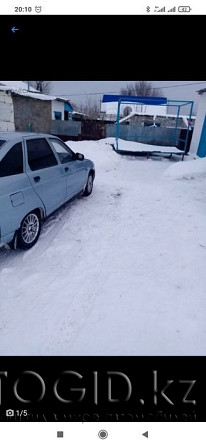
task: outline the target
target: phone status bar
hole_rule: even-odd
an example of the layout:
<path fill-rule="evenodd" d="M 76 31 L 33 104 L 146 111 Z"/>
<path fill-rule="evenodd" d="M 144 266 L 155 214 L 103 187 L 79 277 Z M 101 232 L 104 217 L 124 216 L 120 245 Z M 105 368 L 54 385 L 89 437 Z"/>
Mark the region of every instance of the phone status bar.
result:
<path fill-rule="evenodd" d="M 153 15 L 202 15 L 206 14 L 206 3 L 202 2 L 199 0 L 195 1 L 193 0 L 189 3 L 161 4 L 148 3 L 135 0 L 129 0 L 126 2 L 122 2 L 105 0 L 104 2 L 93 2 L 93 0 L 79 0 L 79 2 L 66 2 L 63 0 L 59 0 L 59 2 L 47 2 L 44 0 L 37 4 L 36 0 L 32 0 L 26 4 L 22 3 L 18 4 L 12 0 L 7 1 L 9 2 L 1 2 L 0 7 L 0 15 L 37 15 L 35 16 L 44 15 Z"/>

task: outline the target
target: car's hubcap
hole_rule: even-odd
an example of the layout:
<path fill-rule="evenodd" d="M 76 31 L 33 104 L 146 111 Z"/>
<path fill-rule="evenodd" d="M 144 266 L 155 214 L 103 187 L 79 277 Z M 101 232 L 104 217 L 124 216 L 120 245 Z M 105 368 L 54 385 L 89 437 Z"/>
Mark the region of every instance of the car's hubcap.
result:
<path fill-rule="evenodd" d="M 91 192 L 93 185 L 93 179 L 91 175 L 88 177 L 88 181 L 87 186 L 88 192 Z"/>
<path fill-rule="evenodd" d="M 32 243 L 36 238 L 38 234 L 39 228 L 39 221 L 38 217 L 34 214 L 29 214 L 25 219 L 22 225 L 22 238 L 25 243 Z"/>

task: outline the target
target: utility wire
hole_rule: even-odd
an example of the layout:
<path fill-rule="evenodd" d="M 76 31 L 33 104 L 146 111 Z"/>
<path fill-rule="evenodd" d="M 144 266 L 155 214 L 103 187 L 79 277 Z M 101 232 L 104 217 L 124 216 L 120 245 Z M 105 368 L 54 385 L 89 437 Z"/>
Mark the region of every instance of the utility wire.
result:
<path fill-rule="evenodd" d="M 190 83 L 182 84 L 178 84 L 170 86 L 165 86 L 153 87 L 152 86 L 153 90 L 165 89 L 177 87 L 188 86 L 195 85 L 206 84 L 206 81 L 202 82 Z M 55 94 L 57 93 L 51 93 L 54 95 L 59 96 L 57 95 L 70 96 L 68 97 L 75 96 L 84 96 L 99 95 L 103 95 L 106 93 L 104 92 L 95 92 L 91 93 L 85 93 L 67 94 L 61 93 Z M 113 91 L 111 92 L 107 92 L 107 94 L 120 94 L 119 91 Z M 136 91 L 134 88 L 132 91 Z"/>

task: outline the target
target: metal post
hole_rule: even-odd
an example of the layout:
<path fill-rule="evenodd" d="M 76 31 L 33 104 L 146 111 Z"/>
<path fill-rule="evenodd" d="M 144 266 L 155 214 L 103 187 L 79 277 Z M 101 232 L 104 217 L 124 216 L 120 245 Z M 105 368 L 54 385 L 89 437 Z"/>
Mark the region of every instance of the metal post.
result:
<path fill-rule="evenodd" d="M 117 115 L 116 130 L 116 149 L 118 152 L 118 145 L 119 131 L 119 127 L 120 111 L 121 99 L 119 99 L 118 102 Z"/>
<path fill-rule="evenodd" d="M 189 130 L 192 114 L 193 108 L 194 102 L 195 101 L 191 101 L 190 111 L 188 120 L 188 124 L 187 129 L 185 142 L 184 149 L 184 155 L 185 153 L 187 148 L 187 144 L 189 136 Z"/>
<path fill-rule="evenodd" d="M 175 133 L 174 142 L 174 146 L 176 146 L 177 135 L 178 129 L 178 123 L 180 110 L 180 106 L 178 106 L 178 110 L 176 118 L 176 123 L 175 130 L 174 135 Z"/>

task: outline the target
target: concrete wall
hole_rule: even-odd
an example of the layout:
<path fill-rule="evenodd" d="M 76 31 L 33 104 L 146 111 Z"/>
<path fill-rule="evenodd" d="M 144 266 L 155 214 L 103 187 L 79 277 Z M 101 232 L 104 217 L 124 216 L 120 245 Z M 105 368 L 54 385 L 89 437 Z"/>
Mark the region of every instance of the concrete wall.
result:
<path fill-rule="evenodd" d="M 193 135 L 190 148 L 190 153 L 195 154 L 197 154 L 199 144 L 205 117 L 206 115 L 206 92 L 205 92 L 200 95 L 200 98 L 198 106 L 198 107 L 193 134 Z"/>
<path fill-rule="evenodd" d="M 53 102 L 52 100 L 52 114 L 51 119 L 54 120 L 55 120 L 55 118 L 54 111 L 61 112 L 62 116 L 62 120 L 64 120 L 64 102 L 54 100 Z"/>
<path fill-rule="evenodd" d="M 14 113 L 12 97 L 11 96 L 9 92 L 7 95 L 6 91 L 0 91 L 0 131 L 13 131 L 15 130 L 14 121 Z"/>
<path fill-rule="evenodd" d="M 49 133 L 50 129 L 51 111 L 51 101 L 45 100 L 47 101 L 34 99 L 29 97 L 17 96 L 13 96 L 14 111 L 14 115 L 15 127 L 17 131 L 28 131 L 44 133 Z"/>

